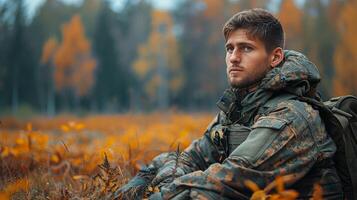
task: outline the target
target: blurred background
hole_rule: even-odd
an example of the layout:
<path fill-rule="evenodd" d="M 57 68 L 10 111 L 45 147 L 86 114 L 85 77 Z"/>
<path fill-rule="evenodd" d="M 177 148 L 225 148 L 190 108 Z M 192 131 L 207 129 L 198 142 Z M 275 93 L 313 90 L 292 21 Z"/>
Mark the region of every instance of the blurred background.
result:
<path fill-rule="evenodd" d="M 266 8 L 279 18 L 286 32 L 286 48 L 301 51 L 318 66 L 323 79 L 319 89 L 325 99 L 333 96 L 351 94 L 357 95 L 357 0 L 0 0 L 0 199 L 100 199 L 111 194 L 130 179 L 138 170 L 161 152 L 174 151 L 179 152 L 204 133 L 217 110 L 215 103 L 228 85 L 226 80 L 224 39 L 221 31 L 226 20 L 239 11 L 254 7 Z"/>
<path fill-rule="evenodd" d="M 319 68 L 323 79 L 320 90 L 325 99 L 336 95 L 357 94 L 357 1 L 351 0 L 0 0 L 0 115 L 25 116 L 35 114 L 53 116 L 60 113 L 67 112 L 78 114 L 101 113 L 147 112 L 170 109 L 188 111 L 210 111 L 215 109 L 215 103 L 226 87 L 224 38 L 221 31 L 225 21 L 236 12 L 253 7 L 266 8 L 279 18 L 286 32 L 286 48 L 300 51 L 307 55 Z"/>

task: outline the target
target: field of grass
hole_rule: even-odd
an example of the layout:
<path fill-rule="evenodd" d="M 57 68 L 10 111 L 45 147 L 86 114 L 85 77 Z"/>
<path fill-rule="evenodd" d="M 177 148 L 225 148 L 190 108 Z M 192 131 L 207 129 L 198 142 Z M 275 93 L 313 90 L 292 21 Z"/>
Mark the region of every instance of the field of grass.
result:
<path fill-rule="evenodd" d="M 187 147 L 192 140 L 201 137 L 214 114 L 194 113 L 185 114 L 181 113 L 154 113 L 151 114 L 99 115 L 82 118 L 62 115 L 53 118 L 37 117 L 27 120 L 21 120 L 9 117 L 0 119 L 0 200 L 7 199 L 33 199 L 44 200 L 49 199 L 53 200 L 72 199 L 102 199 L 111 194 L 130 179 L 141 167 L 149 163 L 153 157 L 162 152 L 175 151 L 179 145 L 181 149 Z M 246 184 L 254 193 L 251 199 L 256 200 L 274 199 L 287 200 L 294 200 L 298 194 L 294 191 L 284 189 L 284 182 L 290 177 L 281 177 L 267 186 L 264 190 L 257 187 L 254 183 L 247 180 Z M 316 194 L 313 199 L 317 200 L 321 199 L 321 188 L 316 184 Z M 267 195 L 273 188 L 277 188 L 278 194 Z"/>
<path fill-rule="evenodd" d="M 68 199 L 75 198 L 92 199 L 104 196 L 119 187 L 135 174 L 140 167 L 148 163 L 153 157 L 162 152 L 175 150 L 180 143 L 180 148 L 186 148 L 193 139 L 200 137 L 212 118 L 213 114 L 172 114 L 154 113 L 145 115 L 137 114 L 88 116 L 84 118 L 78 118 L 71 116 L 59 116 L 51 119 L 38 117 L 25 121 L 12 118 L 2 118 L 0 128 L 0 192 L 0 199 L 50 199 Z M 105 161 L 105 154 L 108 159 L 109 167 Z"/>

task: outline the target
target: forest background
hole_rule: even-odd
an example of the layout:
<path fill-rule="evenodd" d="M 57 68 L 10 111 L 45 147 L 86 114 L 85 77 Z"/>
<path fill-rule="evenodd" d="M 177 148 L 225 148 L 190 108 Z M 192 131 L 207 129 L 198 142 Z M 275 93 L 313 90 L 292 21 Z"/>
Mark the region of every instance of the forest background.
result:
<path fill-rule="evenodd" d="M 285 29 L 286 35 L 286 48 L 300 51 L 307 55 L 320 69 L 323 81 L 319 89 L 325 99 L 335 95 L 357 94 L 357 66 L 357 30 L 355 23 L 357 16 L 357 2 L 352 0 L 313 0 L 309 1 L 297 0 L 179 0 L 171 1 L 166 7 L 160 6 L 160 1 L 128 0 L 117 1 L 95 0 L 76 1 L 44 0 L 33 8 L 34 1 L 12 0 L 1 0 L 0 7 L 0 115 L 18 115 L 41 114 L 53 116 L 59 113 L 70 112 L 79 114 L 100 113 L 147 112 L 172 108 L 188 111 L 215 110 L 215 103 L 227 85 L 224 60 L 224 39 L 221 32 L 224 22 L 236 12 L 253 7 L 262 7 L 271 11 L 279 18 Z"/>
<path fill-rule="evenodd" d="M 195 139 L 200 138 L 217 111 L 215 104 L 227 86 L 224 57 L 225 52 L 222 28 L 225 21 L 240 10 L 256 7 L 266 8 L 281 20 L 286 34 L 286 48 L 303 52 L 319 68 L 322 78 L 319 89 L 324 99 L 338 95 L 357 94 L 357 0 L 351 0 L 58 0 L 0 0 L 0 199 L 99 199 L 112 194 L 155 156 L 162 152 L 173 151 L 180 152 Z M 321 190 L 317 190 L 316 200 L 321 198 Z M 277 184 L 282 192 L 282 178 Z"/>

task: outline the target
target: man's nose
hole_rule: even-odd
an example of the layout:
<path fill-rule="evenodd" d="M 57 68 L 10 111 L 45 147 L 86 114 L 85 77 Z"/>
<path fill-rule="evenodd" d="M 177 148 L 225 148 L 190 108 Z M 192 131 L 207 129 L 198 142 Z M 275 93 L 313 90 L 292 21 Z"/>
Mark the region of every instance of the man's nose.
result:
<path fill-rule="evenodd" d="M 239 63 L 241 60 L 241 56 L 238 51 L 234 50 L 230 56 L 229 60 L 230 60 L 231 63 Z"/>

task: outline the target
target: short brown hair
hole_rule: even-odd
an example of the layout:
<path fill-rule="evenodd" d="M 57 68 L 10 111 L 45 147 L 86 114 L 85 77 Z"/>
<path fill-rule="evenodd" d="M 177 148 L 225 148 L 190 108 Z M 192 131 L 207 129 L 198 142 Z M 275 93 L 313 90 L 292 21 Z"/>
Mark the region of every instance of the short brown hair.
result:
<path fill-rule="evenodd" d="M 268 52 L 272 50 L 277 47 L 284 48 L 284 34 L 283 29 L 278 19 L 273 16 L 272 14 L 265 10 L 260 8 L 254 8 L 256 9 L 251 9 L 240 12 L 236 14 L 229 19 L 224 26 L 223 31 L 224 36 L 226 41 L 232 32 L 238 29 L 247 29 L 249 35 L 255 37 L 259 39 L 264 43 L 265 47 Z"/>

